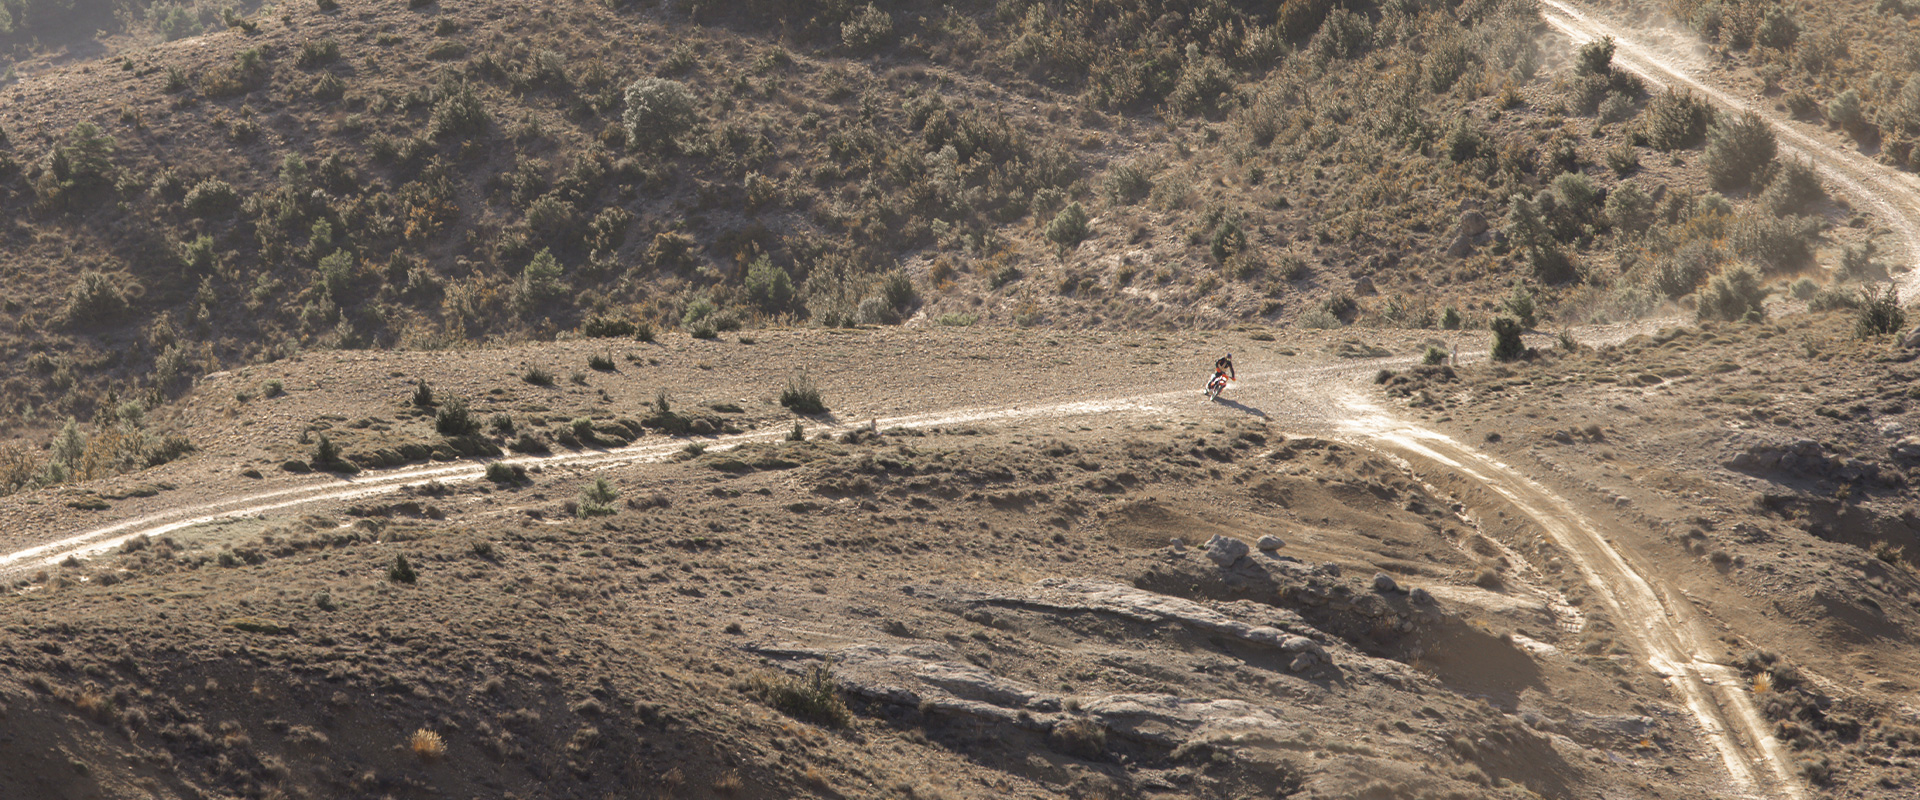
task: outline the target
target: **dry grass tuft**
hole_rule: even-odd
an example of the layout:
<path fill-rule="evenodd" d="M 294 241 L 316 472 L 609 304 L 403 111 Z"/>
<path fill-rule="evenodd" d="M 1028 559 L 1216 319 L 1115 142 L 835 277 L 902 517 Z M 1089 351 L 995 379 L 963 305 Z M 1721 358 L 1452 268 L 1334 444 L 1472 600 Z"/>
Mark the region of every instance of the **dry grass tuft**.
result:
<path fill-rule="evenodd" d="M 442 736 L 438 733 L 425 728 L 419 728 L 409 737 L 409 748 L 414 755 L 423 761 L 435 761 L 443 757 L 446 752 L 446 745 Z"/>

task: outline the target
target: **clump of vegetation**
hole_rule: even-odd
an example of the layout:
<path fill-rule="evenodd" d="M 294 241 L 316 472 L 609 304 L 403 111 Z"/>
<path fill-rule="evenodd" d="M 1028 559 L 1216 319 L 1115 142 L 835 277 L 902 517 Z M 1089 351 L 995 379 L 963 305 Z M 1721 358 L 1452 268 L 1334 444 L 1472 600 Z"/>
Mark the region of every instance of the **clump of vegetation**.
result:
<path fill-rule="evenodd" d="M 779 398 L 780 404 L 798 414 L 818 414 L 826 412 L 828 408 L 824 402 L 819 387 L 804 369 L 791 375 Z"/>
<path fill-rule="evenodd" d="M 599 477 L 583 488 L 576 504 L 575 515 L 582 519 L 597 516 L 605 516 L 617 513 L 614 503 L 619 497 L 618 491 L 603 477 Z"/>
<path fill-rule="evenodd" d="M 1747 111 L 1737 118 L 1716 124 L 1709 133 L 1704 161 L 1712 185 L 1721 191 L 1739 190 L 1754 185 L 1773 161 L 1777 148 L 1771 126 L 1755 112 Z"/>
<path fill-rule="evenodd" d="M 739 689 L 792 718 L 829 728 L 845 728 L 851 721 L 851 714 L 840 697 L 830 666 L 815 666 L 803 676 L 763 675 L 752 677 L 738 685 Z"/>
<path fill-rule="evenodd" d="M 1649 145 L 1657 150 L 1670 151 L 1693 147 L 1704 141 L 1714 113 L 1707 102 L 1688 91 L 1675 90 L 1671 88 L 1652 98 L 1642 115 L 1643 131 Z"/>
<path fill-rule="evenodd" d="M 471 436 L 479 432 L 481 421 L 471 413 L 466 400 L 457 397 L 448 400 L 440 408 L 436 415 L 435 424 L 436 431 L 444 436 L 453 437 Z"/>
<path fill-rule="evenodd" d="M 1494 318 L 1490 324 L 1490 328 L 1495 338 L 1491 354 L 1492 359 L 1499 362 L 1508 362 L 1518 360 L 1525 356 L 1525 348 L 1522 338 L 1523 328 L 1520 322 L 1509 317 L 1502 316 Z"/>
<path fill-rule="evenodd" d="M 1712 278 L 1707 289 L 1700 294 L 1697 311 L 1697 319 L 1756 322 L 1765 318 L 1763 303 L 1768 293 L 1756 272 L 1741 265 Z"/>
<path fill-rule="evenodd" d="M 689 131 L 696 121 L 696 104 L 692 93 L 686 84 L 674 80 L 659 78 L 643 78 L 629 85 L 625 93 L 625 109 L 622 118 L 630 143 L 639 148 L 664 149 L 673 146 L 674 140 Z"/>
<path fill-rule="evenodd" d="M 1897 333 L 1904 327 L 1906 319 L 1904 311 L 1900 308 L 1898 293 L 1895 287 L 1888 286 L 1879 291 L 1868 291 L 1856 318 L 1855 335 L 1862 339 Z"/>
<path fill-rule="evenodd" d="M 387 570 L 387 577 L 391 582 L 409 584 L 413 584 L 417 581 L 418 575 L 415 569 L 404 554 L 398 554 Z"/>

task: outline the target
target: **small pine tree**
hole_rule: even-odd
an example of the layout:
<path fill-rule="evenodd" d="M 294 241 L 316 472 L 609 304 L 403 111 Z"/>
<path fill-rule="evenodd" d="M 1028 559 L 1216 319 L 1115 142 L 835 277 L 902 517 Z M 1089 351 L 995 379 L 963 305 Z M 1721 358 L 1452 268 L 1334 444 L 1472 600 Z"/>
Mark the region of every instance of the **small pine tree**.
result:
<path fill-rule="evenodd" d="M 1521 336 L 1524 329 L 1520 323 L 1510 317 L 1495 317 L 1490 326 L 1495 336 L 1495 340 L 1491 354 L 1494 361 L 1507 362 L 1518 360 L 1525 355 L 1525 348 Z"/>
<path fill-rule="evenodd" d="M 340 457 L 339 448 L 323 433 L 318 438 L 312 461 L 315 465 L 324 467 L 339 463 Z"/>
<path fill-rule="evenodd" d="M 424 380 L 418 383 L 411 402 L 416 407 L 427 408 L 435 405 L 434 393 L 430 385 Z"/>
<path fill-rule="evenodd" d="M 417 579 L 417 574 L 404 554 L 398 554 L 386 573 L 390 581 L 398 583 L 413 584 Z"/>

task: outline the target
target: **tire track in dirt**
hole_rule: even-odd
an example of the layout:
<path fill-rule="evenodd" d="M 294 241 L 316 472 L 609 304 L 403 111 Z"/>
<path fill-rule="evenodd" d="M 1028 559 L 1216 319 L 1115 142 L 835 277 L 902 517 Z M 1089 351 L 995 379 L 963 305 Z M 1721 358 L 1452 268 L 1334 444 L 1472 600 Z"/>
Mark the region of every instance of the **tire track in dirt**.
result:
<path fill-rule="evenodd" d="M 1637 640 L 1651 670 L 1665 680 L 1699 726 L 1702 735 L 1720 755 L 1736 792 L 1749 797 L 1776 796 L 1799 800 L 1806 796 L 1783 746 L 1773 737 L 1735 668 L 1710 660 L 1718 639 L 1690 601 L 1667 590 L 1648 569 L 1637 566 L 1612 544 L 1597 524 L 1579 512 L 1571 502 L 1510 467 L 1444 435 L 1400 420 L 1356 394 L 1344 402 L 1349 413 L 1341 425 L 1345 432 L 1368 443 L 1448 471 L 1494 491 L 1539 525 L 1568 557 L 1624 629 Z"/>
<path fill-rule="evenodd" d="M 1832 188 L 1871 208 L 1903 240 L 1909 270 L 1897 281 L 1902 302 L 1912 303 L 1920 293 L 1920 221 L 1920 178 L 1892 170 L 1855 151 L 1823 141 L 1800 130 L 1796 124 L 1761 104 L 1750 102 L 1713 86 L 1691 72 L 1675 54 L 1661 52 L 1630 31 L 1562 0 L 1541 0 L 1542 15 L 1549 25 L 1578 43 L 1611 36 L 1616 44 L 1614 63 L 1657 87 L 1687 89 L 1726 109 L 1755 111 L 1773 127 L 1782 150 L 1807 158 Z"/>

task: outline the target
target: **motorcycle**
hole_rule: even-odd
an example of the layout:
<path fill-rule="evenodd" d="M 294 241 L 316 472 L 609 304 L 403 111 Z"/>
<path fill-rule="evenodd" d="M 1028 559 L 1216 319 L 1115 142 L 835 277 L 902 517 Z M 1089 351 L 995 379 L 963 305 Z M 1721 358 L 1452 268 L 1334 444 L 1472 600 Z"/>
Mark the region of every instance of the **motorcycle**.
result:
<path fill-rule="evenodd" d="M 1206 391 L 1207 398 L 1209 402 L 1216 401 L 1217 399 L 1227 386 L 1228 382 L 1234 379 L 1217 372 L 1209 382 Z"/>

